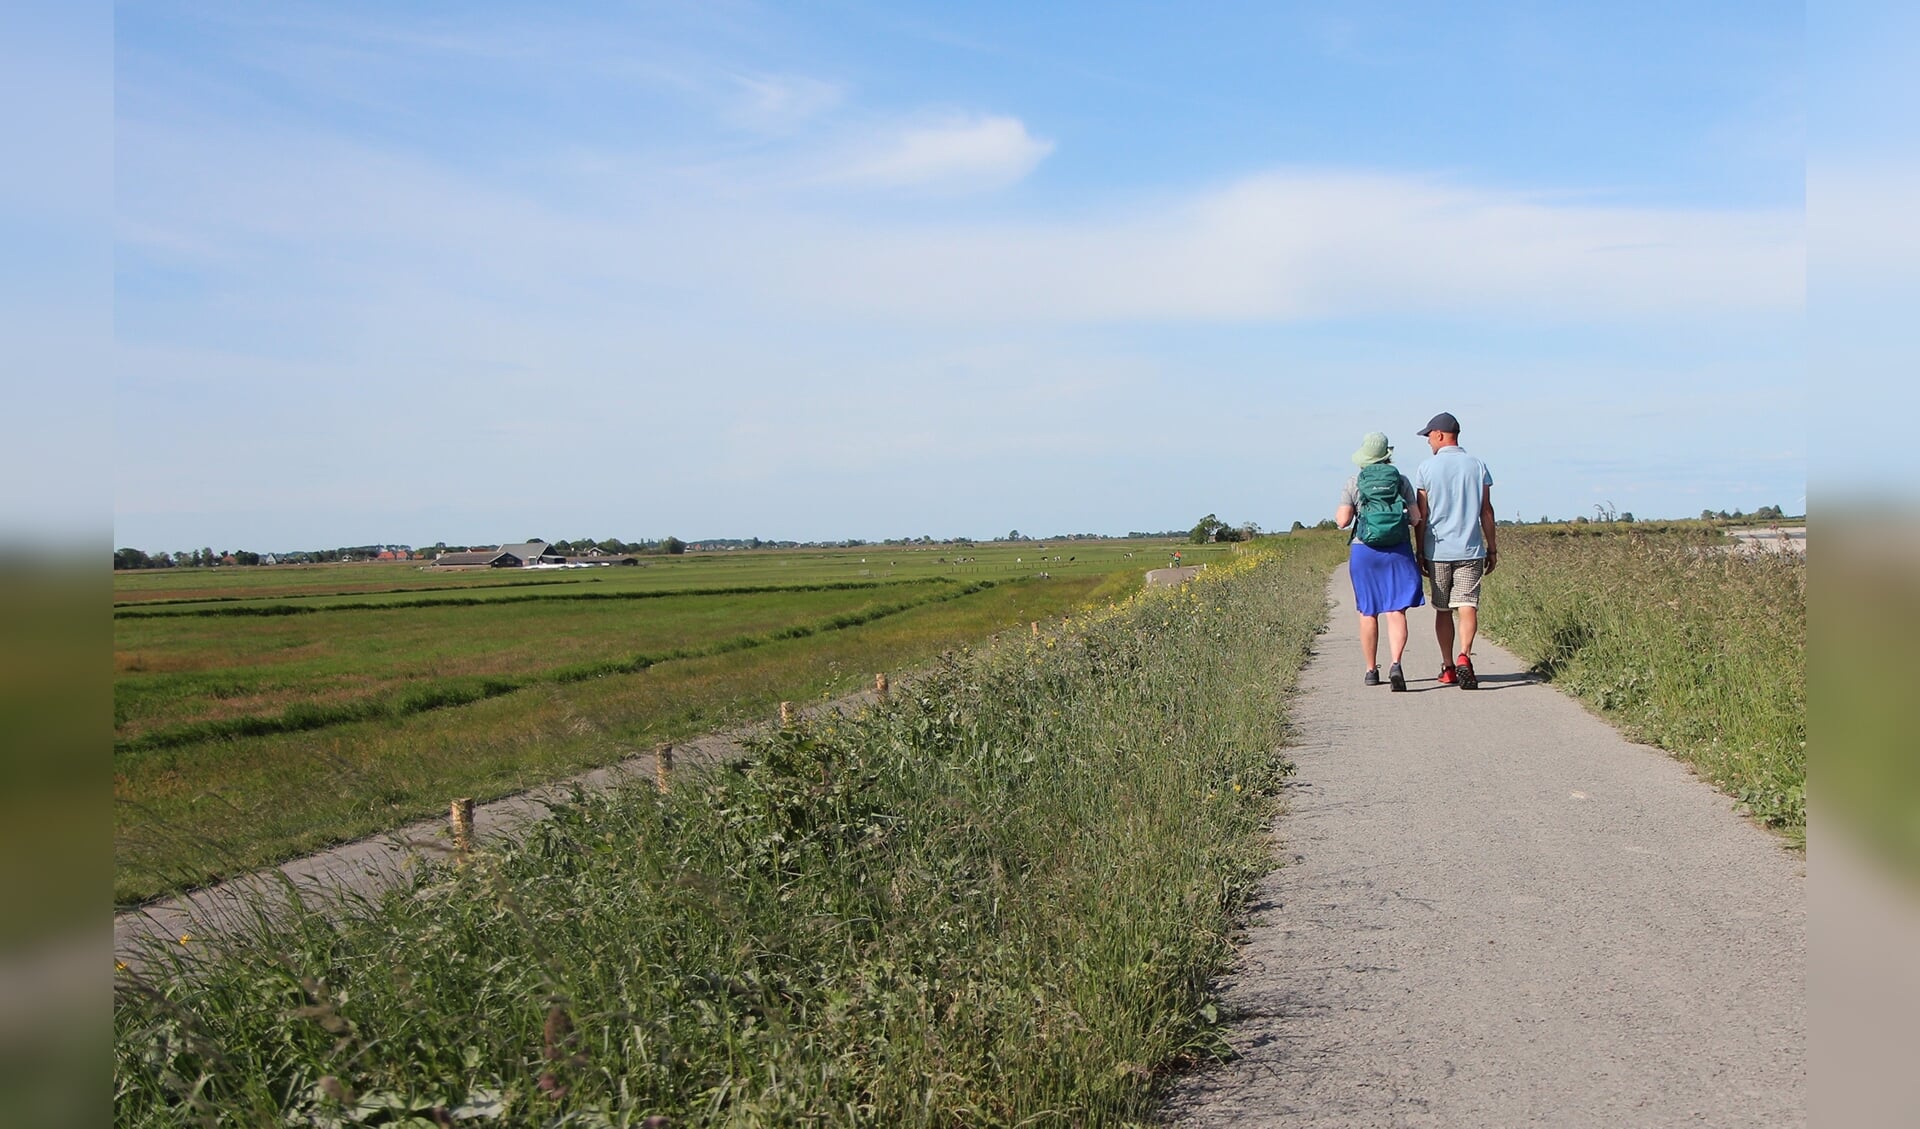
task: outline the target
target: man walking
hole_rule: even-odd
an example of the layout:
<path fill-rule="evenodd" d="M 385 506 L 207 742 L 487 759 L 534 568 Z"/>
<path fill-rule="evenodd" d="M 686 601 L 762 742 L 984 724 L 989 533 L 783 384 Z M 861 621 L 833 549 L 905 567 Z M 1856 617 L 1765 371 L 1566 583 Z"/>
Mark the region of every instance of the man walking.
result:
<path fill-rule="evenodd" d="M 1413 482 L 1427 518 L 1421 551 L 1421 570 L 1430 578 L 1431 602 L 1436 612 L 1435 629 L 1443 661 L 1439 682 L 1476 690 L 1478 682 L 1470 657 L 1477 629 L 1477 610 L 1481 577 L 1496 568 L 1495 517 L 1490 497 L 1491 475 L 1484 463 L 1464 450 L 1458 443 L 1460 424 L 1451 413 L 1443 412 L 1433 417 L 1420 434 L 1427 439 L 1433 456 L 1418 466 Z M 1453 660 L 1456 631 L 1454 611 L 1458 611 L 1459 651 Z"/>

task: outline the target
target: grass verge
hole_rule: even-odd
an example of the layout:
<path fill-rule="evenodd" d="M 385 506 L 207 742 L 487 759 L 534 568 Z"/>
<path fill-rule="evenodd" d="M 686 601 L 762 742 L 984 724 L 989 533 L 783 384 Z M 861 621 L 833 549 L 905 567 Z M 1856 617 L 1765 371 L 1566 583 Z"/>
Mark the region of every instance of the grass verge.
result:
<path fill-rule="evenodd" d="M 1044 634 L 949 656 L 902 696 L 853 720 L 787 732 L 758 747 L 751 759 L 659 796 L 649 789 L 579 799 L 516 844 L 423 874 L 416 885 L 343 917 L 305 910 L 210 953 L 193 942 L 162 947 L 149 974 L 122 974 L 116 996 L 115 1118 L 123 1126 L 235 1123 L 636 1125 L 660 1115 L 677 1125 L 1116 1125 L 1149 1118 L 1165 1068 L 1213 1045 L 1209 979 L 1229 954 L 1228 930 L 1249 888 L 1270 863 L 1264 833 L 1282 766 L 1283 698 L 1324 619 L 1324 577 L 1342 548 L 1335 539 L 1297 539 L 1245 555 L 1183 590 L 1147 593 Z"/>
<path fill-rule="evenodd" d="M 1731 550 L 1715 529 L 1679 525 L 1651 533 L 1515 527 L 1501 531 L 1501 567 L 1487 582 L 1485 629 L 1558 685 L 1579 697 L 1635 737 L 1671 751 L 1764 822 L 1804 845 L 1806 820 L 1806 564 L 1798 555 Z"/>

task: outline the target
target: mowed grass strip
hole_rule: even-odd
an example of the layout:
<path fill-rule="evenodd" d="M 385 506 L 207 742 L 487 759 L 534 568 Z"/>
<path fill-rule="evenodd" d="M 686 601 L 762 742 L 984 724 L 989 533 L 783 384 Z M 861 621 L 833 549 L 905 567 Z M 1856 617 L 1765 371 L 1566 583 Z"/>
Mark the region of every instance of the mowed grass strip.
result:
<path fill-rule="evenodd" d="M 963 585 L 926 583 L 887 588 L 801 589 L 737 593 L 649 593 L 645 604 L 584 602 L 566 598 L 333 612 L 323 617 L 117 621 L 115 633 L 115 724 L 119 750 L 165 747 L 206 738 L 314 728 L 318 725 L 405 713 L 501 693 L 543 678 L 565 678 L 632 669 L 717 648 L 735 649 L 782 636 L 844 627 L 964 590 Z"/>
<path fill-rule="evenodd" d="M 1167 1070 L 1218 1045 L 1209 982 L 1231 953 L 1230 930 L 1271 854 L 1266 831 L 1281 774 L 1285 696 L 1325 616 L 1324 577 L 1344 547 L 1336 538 L 1300 538 L 1263 562 L 1252 554 L 1183 590 L 1142 594 L 1120 607 L 944 661 L 891 703 L 854 721 L 799 729 L 767 741 L 738 769 L 690 775 L 667 796 L 645 788 L 576 802 L 508 848 L 485 850 L 345 919 L 302 914 L 216 956 L 191 943 L 165 945 L 147 974 L 122 976 L 116 996 L 115 1120 L 120 1125 L 327 1123 L 336 1120 L 485 1118 L 503 1124 L 635 1125 L 655 1114 L 674 1125 L 1101 1126 L 1149 1123 Z M 973 600 L 1006 600 L 1018 586 L 1004 585 Z"/>
<path fill-rule="evenodd" d="M 1500 531 L 1501 566 L 1488 580 L 1482 623 L 1489 633 L 1635 737 L 1670 750 L 1767 824 L 1804 844 L 1806 817 L 1806 561 L 1800 555 L 1734 550 L 1716 529 L 1701 523 L 1674 523 L 1649 529 L 1630 526 L 1513 527 Z"/>
<path fill-rule="evenodd" d="M 362 611 L 399 611 L 416 608 L 461 607 L 544 601 L 609 601 L 657 599 L 675 596 L 729 596 L 792 592 L 870 590 L 885 587 L 954 583 L 953 578 L 935 576 L 895 581 L 858 580 L 786 585 L 746 585 L 714 587 L 639 588 L 628 586 L 590 587 L 594 580 L 566 586 L 565 591 L 518 592 L 486 591 L 455 596 L 422 596 L 403 591 L 387 598 L 326 594 L 295 601 L 281 599 L 209 604 L 195 601 L 181 607 L 116 609 L 115 620 L 203 617 L 237 617 L 260 618 L 297 616 L 325 612 Z M 496 585 L 491 588 L 561 587 L 557 585 L 522 585 Z"/>
<path fill-rule="evenodd" d="M 771 717 L 779 701 L 833 697 L 869 686 L 876 671 L 899 673 L 952 647 L 1131 594 L 1141 583 L 1132 573 L 1112 573 L 1067 579 L 1004 584 L 955 599 L 933 602 L 857 627 L 658 664 L 639 671 L 571 682 L 552 681 L 515 693 L 428 713 L 340 724 L 317 730 L 198 742 L 116 759 L 116 901 L 124 905 L 227 877 L 436 814 L 452 796 L 496 797 L 616 761 L 669 740 Z"/>

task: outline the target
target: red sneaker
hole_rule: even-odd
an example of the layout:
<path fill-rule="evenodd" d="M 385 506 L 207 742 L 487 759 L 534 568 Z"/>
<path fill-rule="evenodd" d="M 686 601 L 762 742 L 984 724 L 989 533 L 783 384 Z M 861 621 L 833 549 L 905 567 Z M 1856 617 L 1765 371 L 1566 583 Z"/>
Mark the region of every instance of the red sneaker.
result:
<path fill-rule="evenodd" d="M 1460 654 L 1457 659 L 1454 667 L 1459 685 L 1464 689 L 1470 690 L 1477 689 L 1478 681 L 1469 656 L 1465 654 Z"/>
<path fill-rule="evenodd" d="M 1456 670 L 1453 665 L 1449 664 L 1443 666 L 1437 680 L 1441 685 L 1452 685 L 1456 683 Z"/>

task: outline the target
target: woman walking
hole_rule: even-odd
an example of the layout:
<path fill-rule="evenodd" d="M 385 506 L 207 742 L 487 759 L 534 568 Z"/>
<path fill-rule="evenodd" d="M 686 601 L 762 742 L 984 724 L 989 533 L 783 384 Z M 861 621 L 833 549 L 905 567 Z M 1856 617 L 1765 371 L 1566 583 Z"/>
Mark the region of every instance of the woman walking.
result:
<path fill-rule="evenodd" d="M 1335 516 L 1339 528 L 1352 528 L 1349 567 L 1359 617 L 1360 644 L 1367 666 L 1363 680 L 1366 686 L 1380 685 L 1378 663 L 1379 617 L 1386 617 L 1391 657 L 1388 680 L 1393 692 L 1406 691 L 1406 680 L 1400 663 L 1408 640 L 1406 609 L 1424 605 L 1420 568 L 1413 549 L 1425 518 L 1412 483 L 1391 464 L 1391 448 L 1384 433 L 1369 433 L 1351 459 L 1361 470 L 1347 482 Z"/>

